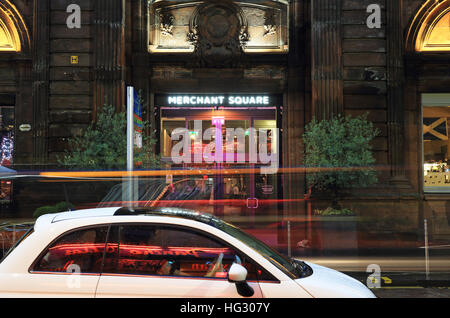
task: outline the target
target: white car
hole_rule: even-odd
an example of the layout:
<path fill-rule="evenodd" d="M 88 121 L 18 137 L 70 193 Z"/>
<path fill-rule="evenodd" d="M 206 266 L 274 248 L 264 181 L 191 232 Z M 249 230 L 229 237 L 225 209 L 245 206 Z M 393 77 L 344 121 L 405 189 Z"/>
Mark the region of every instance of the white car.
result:
<path fill-rule="evenodd" d="M 303 298 L 326 297 L 330 298 L 353 297 L 376 297 L 368 288 L 356 280 L 339 272 L 314 264 L 288 259 L 256 239 L 235 227 L 211 215 L 187 210 L 168 208 L 130 210 L 116 207 L 77 211 L 46 215 L 39 218 L 31 229 L 0 262 L 0 297 L 147 297 L 186 297 L 231 298 L 246 297 L 289 298 L 294 297 Z"/>

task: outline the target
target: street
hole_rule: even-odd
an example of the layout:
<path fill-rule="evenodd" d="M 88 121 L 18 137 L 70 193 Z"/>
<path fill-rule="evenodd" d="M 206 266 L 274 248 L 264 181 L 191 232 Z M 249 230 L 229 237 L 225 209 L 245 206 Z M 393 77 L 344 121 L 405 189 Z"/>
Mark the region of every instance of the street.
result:
<path fill-rule="evenodd" d="M 407 256 L 395 257 L 391 256 L 377 257 L 364 257 L 360 256 L 350 257 L 324 257 L 302 257 L 301 259 L 305 261 L 310 261 L 323 266 L 328 267 L 345 272 L 367 272 L 367 267 L 371 264 L 377 264 L 380 268 L 382 273 L 385 272 L 403 272 L 416 273 L 420 272 L 425 273 L 426 267 L 425 258 L 418 256 Z M 442 256 L 430 257 L 429 264 L 430 273 L 441 273 L 450 272 L 450 255 Z M 450 279 L 450 273 L 448 277 Z"/>
<path fill-rule="evenodd" d="M 427 282 L 425 268 L 425 259 L 418 257 L 320 257 L 301 258 L 305 261 L 313 262 L 317 264 L 338 270 L 355 278 L 365 284 L 367 283 L 367 278 L 374 272 L 366 270 L 371 263 L 380 266 L 381 288 L 371 288 L 372 292 L 379 298 L 450 298 L 450 256 L 431 257 L 429 265 L 430 271 Z"/>
<path fill-rule="evenodd" d="M 372 290 L 378 298 L 450 298 L 450 288 L 434 288 L 412 287 L 407 288 L 405 287 L 394 288 L 392 287 L 383 287 L 385 288 L 374 289 Z"/>

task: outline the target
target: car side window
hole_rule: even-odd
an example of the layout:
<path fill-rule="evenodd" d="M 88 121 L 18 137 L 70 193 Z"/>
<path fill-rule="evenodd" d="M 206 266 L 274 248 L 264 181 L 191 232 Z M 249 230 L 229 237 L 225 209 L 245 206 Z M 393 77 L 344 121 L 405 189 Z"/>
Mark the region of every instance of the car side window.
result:
<path fill-rule="evenodd" d="M 108 229 L 107 225 L 101 227 L 91 228 L 74 231 L 66 234 L 50 245 L 38 260 L 33 268 L 33 272 L 67 272 L 80 271 L 80 273 L 100 273 L 102 265 L 104 251 Z"/>
<path fill-rule="evenodd" d="M 201 277 L 226 279 L 228 270 L 233 263 L 238 260 L 246 267 L 249 273 L 248 280 L 256 280 L 258 275 L 262 275 L 263 271 L 247 261 L 232 248 L 202 233 L 190 229 L 174 227 L 153 225 L 121 225 L 112 227 L 108 241 L 103 273 L 112 273 L 146 275 L 175 276 Z"/>

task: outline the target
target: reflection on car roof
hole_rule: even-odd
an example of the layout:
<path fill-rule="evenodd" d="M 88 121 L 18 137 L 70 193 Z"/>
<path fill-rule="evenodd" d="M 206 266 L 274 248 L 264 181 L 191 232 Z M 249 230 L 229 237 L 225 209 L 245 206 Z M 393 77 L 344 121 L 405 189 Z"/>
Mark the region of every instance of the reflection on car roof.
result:
<path fill-rule="evenodd" d="M 198 211 L 178 208 L 164 207 L 159 207 L 157 208 L 138 208 L 131 210 L 128 208 L 122 208 L 116 211 L 115 215 L 147 215 L 162 216 L 177 217 L 196 221 L 210 225 L 214 227 L 219 228 L 224 225 L 224 221 L 208 213 L 203 213 Z"/>
<path fill-rule="evenodd" d="M 187 219 L 197 221 L 218 228 L 222 227 L 225 222 L 213 215 L 193 210 L 169 207 L 141 208 L 137 208 L 131 209 L 127 207 L 116 207 L 114 208 L 101 208 L 66 212 L 50 215 L 41 216 L 39 223 L 47 223 L 45 222 L 54 223 L 69 220 L 94 217 L 131 216 L 135 215 L 140 216 L 145 215 L 149 216 L 172 217 Z"/>

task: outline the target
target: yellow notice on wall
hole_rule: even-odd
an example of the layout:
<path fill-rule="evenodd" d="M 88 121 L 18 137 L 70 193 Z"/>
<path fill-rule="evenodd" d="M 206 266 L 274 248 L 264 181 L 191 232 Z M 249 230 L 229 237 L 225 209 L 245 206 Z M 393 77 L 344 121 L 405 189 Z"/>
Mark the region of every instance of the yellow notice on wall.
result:
<path fill-rule="evenodd" d="M 71 56 L 70 60 L 71 64 L 78 64 L 79 62 L 79 57 L 77 56 Z"/>

